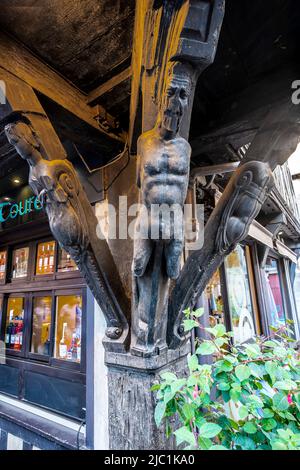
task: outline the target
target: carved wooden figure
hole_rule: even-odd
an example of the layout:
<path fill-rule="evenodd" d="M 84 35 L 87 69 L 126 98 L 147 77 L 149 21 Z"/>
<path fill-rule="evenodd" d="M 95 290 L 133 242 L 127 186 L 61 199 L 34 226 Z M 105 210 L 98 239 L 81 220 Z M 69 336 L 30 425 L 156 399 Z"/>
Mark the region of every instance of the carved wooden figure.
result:
<path fill-rule="evenodd" d="M 158 310 L 156 305 L 149 309 L 149 300 L 143 279 L 150 262 L 154 256 L 154 279 L 157 271 L 158 281 L 161 272 L 166 279 L 175 279 L 179 276 L 184 239 L 183 226 L 183 208 L 188 189 L 191 149 L 189 143 L 179 135 L 180 126 L 186 110 L 189 104 L 189 99 L 192 87 L 190 76 L 187 72 L 187 68 L 177 63 L 173 63 L 170 68 L 158 120 L 154 129 L 142 134 L 138 140 L 138 169 L 137 182 L 140 189 L 140 198 L 141 208 L 136 225 L 134 245 L 133 271 L 134 281 L 136 283 L 132 333 L 132 352 L 145 355 L 153 354 L 158 347 L 164 348 L 166 330 L 163 326 L 166 322 L 164 305 L 160 304 Z"/>
<path fill-rule="evenodd" d="M 121 286 L 111 253 L 103 240 L 96 240 L 96 234 L 97 220 L 95 216 L 72 164 L 67 160 L 48 160 L 39 137 L 31 126 L 28 118 L 20 113 L 20 115 L 13 114 L 5 128 L 6 135 L 9 141 L 15 148 L 21 157 L 27 161 L 30 168 L 29 183 L 35 194 L 45 199 L 45 205 L 51 230 L 55 238 L 59 242 L 60 246 L 66 250 L 76 262 L 104 313 L 107 325 L 106 336 L 114 341 L 119 340 L 121 348 L 128 332 L 128 325 L 121 306 L 122 298 Z M 113 268 L 112 283 L 108 281 L 108 273 Z M 119 292 L 118 301 L 115 296 Z M 118 348 L 117 342 L 114 348 Z"/>

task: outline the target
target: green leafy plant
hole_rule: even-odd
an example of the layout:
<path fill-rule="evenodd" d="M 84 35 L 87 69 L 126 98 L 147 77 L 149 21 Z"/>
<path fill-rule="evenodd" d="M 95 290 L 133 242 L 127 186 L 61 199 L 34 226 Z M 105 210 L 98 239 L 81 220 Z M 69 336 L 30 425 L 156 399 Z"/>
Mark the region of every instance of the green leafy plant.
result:
<path fill-rule="evenodd" d="M 189 449 L 212 450 L 300 450 L 300 362 L 299 354 L 292 346 L 293 340 L 287 335 L 293 332 L 285 325 L 278 329 L 272 328 L 272 337 L 255 337 L 252 342 L 233 346 L 231 339 L 234 333 L 226 332 L 224 325 L 218 324 L 212 328 L 203 328 L 199 320 L 203 313 L 203 308 L 192 312 L 185 310 L 184 329 L 189 331 L 196 327 L 203 329 L 210 335 L 211 340 L 202 340 L 198 342 L 195 354 L 188 358 L 189 377 L 177 377 L 175 373 L 165 372 L 161 374 L 161 382 L 153 386 L 152 390 L 157 392 L 157 404 L 155 412 L 156 425 L 165 423 L 167 435 L 175 433 L 177 445 Z M 213 364 L 199 364 L 199 356 L 213 355 L 214 359 Z M 172 429 L 170 418 L 176 416 L 181 425 L 177 430 Z"/>

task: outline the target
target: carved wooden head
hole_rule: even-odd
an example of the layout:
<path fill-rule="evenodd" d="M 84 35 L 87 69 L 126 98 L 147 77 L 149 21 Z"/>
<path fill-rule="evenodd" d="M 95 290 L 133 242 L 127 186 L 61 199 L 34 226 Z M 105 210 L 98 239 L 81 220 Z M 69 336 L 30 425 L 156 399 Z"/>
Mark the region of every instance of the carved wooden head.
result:
<path fill-rule="evenodd" d="M 192 79 L 189 67 L 179 63 L 172 63 L 167 75 L 160 113 L 161 125 L 167 130 L 174 133 L 178 133 L 181 122 L 185 112 L 189 104 L 189 100 L 192 88 Z"/>

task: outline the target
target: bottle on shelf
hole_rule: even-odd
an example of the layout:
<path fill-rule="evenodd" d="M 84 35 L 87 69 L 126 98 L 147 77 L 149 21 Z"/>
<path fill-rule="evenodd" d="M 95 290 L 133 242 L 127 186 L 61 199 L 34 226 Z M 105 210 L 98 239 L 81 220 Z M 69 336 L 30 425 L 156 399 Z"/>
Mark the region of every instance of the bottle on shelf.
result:
<path fill-rule="evenodd" d="M 63 359 L 64 359 L 67 357 L 68 349 L 67 350 L 67 345 L 65 342 L 65 330 L 67 326 L 67 323 L 63 323 L 63 326 L 62 337 L 59 344 L 59 357 Z"/>
<path fill-rule="evenodd" d="M 45 274 L 49 273 L 49 244 L 48 244 L 46 249 L 45 252 L 44 263 L 44 267 L 43 274 Z M 43 246 L 44 248 L 44 245 Z"/>
<path fill-rule="evenodd" d="M 6 348 L 10 348 L 11 342 L 11 337 L 13 324 L 10 322 L 7 326 L 6 330 L 5 341 Z"/>
<path fill-rule="evenodd" d="M 54 243 L 53 243 L 49 245 L 50 249 L 49 250 L 49 272 L 52 273 L 54 272 Z"/>
<path fill-rule="evenodd" d="M 42 274 L 43 273 L 44 259 L 44 245 L 42 245 L 42 249 L 39 255 L 38 262 L 38 274 Z"/>

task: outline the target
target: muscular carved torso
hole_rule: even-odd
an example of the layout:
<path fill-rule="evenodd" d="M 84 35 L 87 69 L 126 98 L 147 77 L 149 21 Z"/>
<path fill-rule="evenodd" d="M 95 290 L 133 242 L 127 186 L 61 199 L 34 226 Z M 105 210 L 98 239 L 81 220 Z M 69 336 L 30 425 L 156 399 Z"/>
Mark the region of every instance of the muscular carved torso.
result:
<path fill-rule="evenodd" d="M 161 139 L 156 129 L 141 136 L 138 143 L 138 150 L 140 162 L 139 185 L 141 189 L 141 201 L 149 210 L 152 204 L 178 204 L 182 207 L 185 201 L 187 192 L 191 150 L 189 143 L 181 137 L 177 137 L 169 141 Z"/>

